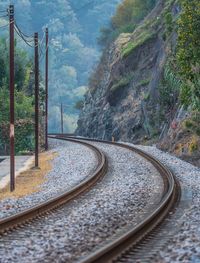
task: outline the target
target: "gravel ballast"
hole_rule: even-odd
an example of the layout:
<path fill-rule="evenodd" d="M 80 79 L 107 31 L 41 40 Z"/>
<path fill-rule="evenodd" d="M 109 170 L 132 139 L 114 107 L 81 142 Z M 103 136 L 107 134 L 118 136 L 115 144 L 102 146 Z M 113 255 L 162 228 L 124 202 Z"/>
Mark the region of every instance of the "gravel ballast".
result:
<path fill-rule="evenodd" d="M 172 170 L 178 179 L 183 190 L 187 195 L 185 198 L 184 192 L 182 198 L 188 199 L 190 206 L 189 208 L 185 208 L 181 213 L 181 217 L 179 217 L 177 221 L 172 223 L 177 225 L 177 230 L 172 240 L 171 239 L 165 247 L 164 247 L 155 260 L 155 262 L 162 263 L 176 263 L 180 262 L 189 263 L 189 262 L 196 263 L 200 263 L 200 168 L 196 167 L 169 154 L 161 151 L 155 147 L 145 146 L 137 146 L 138 148 L 143 150 L 153 155 Z"/>
<path fill-rule="evenodd" d="M 4 237 L 0 243 L 0 252 L 1 262 L 19 262 L 24 263 L 33 262 L 74 262 L 82 256 L 86 255 L 107 239 L 120 232 L 130 224 L 137 224 L 140 217 L 146 210 L 151 208 L 160 200 L 163 189 L 163 183 L 159 174 L 151 164 L 141 157 L 127 149 L 95 143 L 101 149 L 107 154 L 109 167 L 107 175 L 91 191 L 67 205 L 48 216 L 35 222 L 30 226 L 26 226 L 11 233 Z"/>
<path fill-rule="evenodd" d="M 89 148 L 85 146 L 80 144 L 52 139 L 49 139 L 49 147 L 52 151 L 57 153 L 57 157 L 53 160 L 52 164 L 53 168 L 46 176 L 46 180 L 42 185 L 38 185 L 38 191 L 24 197 L 18 198 L 7 198 L 0 201 L 0 218 L 3 218 L 7 216 L 12 215 L 23 210 L 31 207 L 63 193 L 70 189 L 81 182 L 93 172 L 98 165 L 98 161 L 94 152 Z"/>

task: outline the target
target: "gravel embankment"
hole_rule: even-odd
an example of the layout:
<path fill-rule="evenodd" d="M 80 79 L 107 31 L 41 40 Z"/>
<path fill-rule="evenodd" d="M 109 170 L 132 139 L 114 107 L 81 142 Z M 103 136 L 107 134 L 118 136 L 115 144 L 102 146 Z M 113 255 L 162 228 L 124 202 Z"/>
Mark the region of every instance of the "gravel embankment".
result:
<path fill-rule="evenodd" d="M 158 202 L 161 196 L 163 185 L 162 179 L 153 166 L 141 157 L 126 149 L 100 144 L 95 144 L 107 154 L 109 165 L 108 172 L 104 179 L 96 185 L 93 189 L 83 196 L 75 200 L 70 204 L 63 207 L 57 210 L 57 214 L 53 213 L 40 220 L 36 221 L 31 226 L 26 226 L 18 230 L 3 237 L 0 243 L 0 257 L 2 263 L 13 262 L 27 263 L 44 262 L 74 262 L 82 256 L 86 255 L 103 242 L 116 234 L 129 224 L 136 223 L 143 212 L 150 208 Z"/>
<path fill-rule="evenodd" d="M 16 199 L 17 198 L 8 198 L 0 201 L 0 219 L 31 207 L 49 199 L 66 191 L 70 189 L 85 179 L 89 175 L 94 171 L 98 164 L 95 154 L 92 150 L 85 146 L 70 142 L 62 141 L 51 139 L 50 142 L 50 147 L 51 151 L 56 152 L 58 155 L 52 162 L 53 169 L 46 175 L 46 179 L 43 184 L 38 186 L 38 192 L 33 193 L 24 197 Z"/>
<path fill-rule="evenodd" d="M 191 197 L 192 204 L 190 208 L 183 211 L 182 215 L 176 223 L 180 228 L 178 232 L 165 248 L 160 252 L 156 261 L 160 263 L 176 263 L 180 262 L 189 263 L 189 262 L 196 263 L 200 263 L 200 168 L 196 167 L 173 156 L 169 154 L 163 152 L 159 150 L 155 147 L 141 146 L 136 146 L 139 148 L 151 154 L 156 157 L 166 165 L 168 165 L 178 178 L 182 188 L 186 189 Z"/>

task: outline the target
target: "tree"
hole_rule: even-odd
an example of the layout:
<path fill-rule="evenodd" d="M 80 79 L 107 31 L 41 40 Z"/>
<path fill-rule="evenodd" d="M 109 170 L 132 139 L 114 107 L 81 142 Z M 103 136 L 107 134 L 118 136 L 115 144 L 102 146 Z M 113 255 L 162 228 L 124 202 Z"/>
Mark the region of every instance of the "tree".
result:
<path fill-rule="evenodd" d="M 112 20 L 112 24 L 115 29 L 126 25 L 131 23 L 134 24 L 138 23 L 142 19 L 145 17 L 155 4 L 156 0 L 142 0 L 144 1 L 138 0 L 124 0 L 119 6 L 116 13 L 113 17 Z"/>
<path fill-rule="evenodd" d="M 15 149 L 17 153 L 21 151 L 28 150 L 32 150 L 33 146 L 33 124 L 32 119 L 34 111 L 33 104 L 33 98 L 30 94 L 29 85 L 30 87 L 30 70 L 32 66 L 29 60 L 26 52 L 20 49 L 15 46 L 16 53 L 15 60 L 15 113 L 16 135 L 16 140 Z M 9 73 L 8 52 L 9 48 L 6 39 L 0 39 L 0 104 L 0 150 L 5 154 L 7 154 L 9 149 L 9 108 L 10 104 L 9 97 Z"/>

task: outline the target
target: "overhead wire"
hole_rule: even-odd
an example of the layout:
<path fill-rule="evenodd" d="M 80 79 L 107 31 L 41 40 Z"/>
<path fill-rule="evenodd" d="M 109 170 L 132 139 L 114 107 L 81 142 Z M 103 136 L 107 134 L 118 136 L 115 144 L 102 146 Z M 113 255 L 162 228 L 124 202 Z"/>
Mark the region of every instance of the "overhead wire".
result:
<path fill-rule="evenodd" d="M 41 62 L 44 58 L 46 54 L 46 52 L 49 47 L 49 42 L 48 44 L 45 48 L 45 50 L 46 51 L 42 52 L 42 56 L 41 54 L 40 57 L 39 61 Z"/>
<path fill-rule="evenodd" d="M 40 42 L 39 43 L 39 53 L 40 51 L 39 56 L 43 55 L 43 51 L 42 48 L 43 50 L 45 36 L 45 31 L 43 31 L 43 36 Z"/>
<path fill-rule="evenodd" d="M 21 33 L 20 35 L 20 33 L 16 27 L 15 26 L 15 30 L 19 37 L 29 46 L 33 48 L 35 45 L 31 45 L 29 40 L 28 42 Z M 31 40 L 31 42 L 32 42 L 32 41 Z"/>
<path fill-rule="evenodd" d="M 23 32 L 22 31 L 19 27 L 15 21 L 15 26 L 21 35 L 25 38 L 27 38 L 28 43 L 29 42 L 33 42 L 34 41 L 34 37 L 32 36 L 30 36 L 26 34 Z M 31 40 L 28 40 L 29 39 Z"/>

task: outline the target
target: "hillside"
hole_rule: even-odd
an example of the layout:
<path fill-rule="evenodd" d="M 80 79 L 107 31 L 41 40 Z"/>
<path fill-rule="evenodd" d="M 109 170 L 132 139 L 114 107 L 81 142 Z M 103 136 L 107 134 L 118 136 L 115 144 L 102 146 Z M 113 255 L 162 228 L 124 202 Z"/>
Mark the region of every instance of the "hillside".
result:
<path fill-rule="evenodd" d="M 90 79 L 90 87 L 85 97 L 85 103 L 78 122 L 77 134 L 79 135 L 110 140 L 113 136 L 116 140 L 120 140 L 143 144 L 156 144 L 160 147 L 196 164 L 199 164 L 200 135 L 199 126 L 199 109 L 200 105 L 199 86 L 199 41 L 200 9 L 199 2 L 195 0 L 191 1 L 159 0 L 154 7 L 143 20 L 138 22 L 133 31 L 129 33 L 121 33 L 119 37 L 108 42 L 100 63 Z M 123 8 L 119 7 L 117 17 L 120 22 L 120 10 L 125 10 L 126 5 L 135 5 L 137 1 L 125 0 Z"/>
<path fill-rule="evenodd" d="M 103 0 L 83 0 L 79 1 L 75 0 L 57 0 L 53 1 L 43 0 L 28 0 L 24 1 L 18 0 L 13 0 L 12 2 L 15 6 L 16 22 L 25 34 L 31 35 L 35 32 L 39 31 L 40 39 L 43 39 L 43 30 L 47 25 L 49 28 L 50 40 L 50 60 L 49 89 L 50 87 L 49 128 L 50 132 L 60 132 L 60 102 L 66 105 L 64 109 L 64 124 L 65 132 L 73 131 L 76 125 L 79 110 L 75 108 L 76 103 L 82 100 L 84 94 L 87 88 L 88 78 L 95 63 L 99 60 L 100 52 L 97 42 L 97 38 L 99 34 L 100 28 L 107 25 L 111 16 L 114 12 L 117 5 L 121 0 L 111 0 L 107 1 Z M 32 57 L 34 51 L 27 47 L 20 41 L 18 41 L 18 46 L 26 49 Z M 0 3 L 1 10 L 6 9 L 11 1 L 3 0 Z M 7 30 L 1 30 L 0 35 L 7 35 Z M 41 72 L 45 69 L 41 63 Z M 0 17 L 0 25 L 4 23 Z"/>

